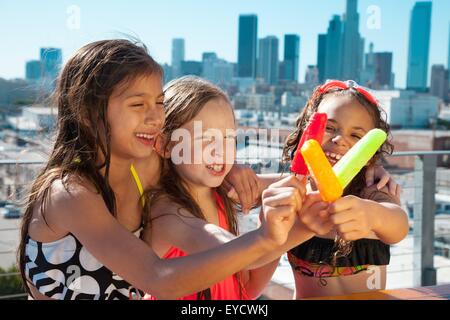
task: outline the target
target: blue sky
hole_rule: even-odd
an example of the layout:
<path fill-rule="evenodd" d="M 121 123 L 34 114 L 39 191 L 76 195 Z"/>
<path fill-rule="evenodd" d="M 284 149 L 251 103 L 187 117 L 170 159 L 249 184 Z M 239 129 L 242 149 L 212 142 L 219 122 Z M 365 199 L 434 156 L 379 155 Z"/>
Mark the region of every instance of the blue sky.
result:
<path fill-rule="evenodd" d="M 345 10 L 345 0 L 230 0 L 223 1 L 205 0 L 126 1 L 110 0 L 87 1 L 83 0 L 41 0 L 37 1 L 15 0 L 0 0 L 0 30 L 2 30 L 0 58 L 0 77 L 8 78 L 25 77 L 25 61 L 39 58 L 39 48 L 46 46 L 59 47 L 63 49 L 64 61 L 79 47 L 89 42 L 106 38 L 116 38 L 128 34 L 139 37 L 149 48 L 151 53 L 157 61 L 170 63 L 171 39 L 177 37 L 186 38 L 186 59 L 200 60 L 202 52 L 215 51 L 221 57 L 234 62 L 237 58 L 238 15 L 246 13 L 254 13 L 258 15 L 258 37 L 274 35 L 280 38 L 280 57 L 283 53 L 283 36 L 287 33 L 299 34 L 301 38 L 300 59 L 300 76 L 303 81 L 306 65 L 316 64 L 317 48 L 317 34 L 326 32 L 329 20 L 333 14 L 342 14 Z M 404 87 L 406 80 L 407 53 L 410 16 L 415 0 L 359 0 L 358 9 L 360 16 L 360 32 L 366 39 L 366 48 L 371 41 L 375 43 L 375 51 L 394 51 L 393 69 L 396 75 L 396 86 Z M 447 64 L 450 14 L 450 0 L 433 0 L 432 27 L 430 55 L 430 64 Z M 381 29 L 367 28 L 367 22 L 370 16 L 367 12 L 368 7 L 375 5 L 380 9 Z M 74 16 L 67 12 L 74 4 L 80 11 L 80 29 L 68 27 Z"/>

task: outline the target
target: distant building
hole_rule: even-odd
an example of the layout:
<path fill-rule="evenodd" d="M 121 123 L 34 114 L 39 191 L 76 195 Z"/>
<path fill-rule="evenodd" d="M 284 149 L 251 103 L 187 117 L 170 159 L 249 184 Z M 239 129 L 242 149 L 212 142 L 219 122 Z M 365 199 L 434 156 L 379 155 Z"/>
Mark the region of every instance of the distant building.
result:
<path fill-rule="evenodd" d="M 7 117 L 7 121 L 11 128 L 15 130 L 20 132 L 24 136 L 34 136 L 37 131 L 46 131 L 48 132 L 55 128 L 56 123 L 57 113 L 57 109 L 55 108 L 36 106 L 32 106 L 28 107 L 24 107 L 22 110 L 22 115 L 18 116 L 13 116 Z"/>
<path fill-rule="evenodd" d="M 287 112 L 300 112 L 303 108 L 307 102 L 307 98 L 303 96 L 294 96 L 292 93 L 288 92 L 284 92 L 281 96 L 281 105 L 282 111 Z"/>
<path fill-rule="evenodd" d="M 62 64 L 62 50 L 57 48 L 40 48 L 41 73 L 41 77 L 44 83 L 44 86 L 50 89 L 54 87 L 56 79 L 60 71 Z"/>
<path fill-rule="evenodd" d="M 444 65 L 432 65 L 431 77 L 430 94 L 441 99 L 446 102 L 450 101 L 449 100 L 449 94 L 448 96 L 449 88 L 449 70 L 445 69 Z"/>
<path fill-rule="evenodd" d="M 253 14 L 248 15 L 239 15 L 238 48 L 238 61 L 237 66 L 238 70 L 237 73 L 238 77 L 247 78 L 256 78 L 257 60 L 257 20 L 257 16 Z"/>
<path fill-rule="evenodd" d="M 392 52 L 374 52 L 374 47 L 372 42 L 369 47 L 369 53 L 366 54 L 365 67 L 361 75 L 360 79 L 360 83 L 363 85 L 376 90 L 384 89 L 384 90 L 392 88 L 392 60 L 393 56 Z"/>
<path fill-rule="evenodd" d="M 182 74 L 182 63 L 185 59 L 185 42 L 183 38 L 176 38 L 172 40 L 172 59 L 171 63 L 172 69 L 172 78 L 177 78 L 181 76 Z"/>
<path fill-rule="evenodd" d="M 393 138 L 394 150 L 396 151 L 421 151 L 444 150 L 450 150 L 450 130 L 431 130 L 403 129 L 401 130 L 392 130 L 391 134 Z M 415 157 L 388 157 L 388 161 L 389 165 L 393 165 L 402 168 L 414 168 L 415 162 Z M 450 167 L 450 156 L 444 155 L 437 157 L 437 165 L 440 167 Z"/>
<path fill-rule="evenodd" d="M 279 78 L 290 81 L 298 82 L 299 63 L 300 55 L 300 36 L 293 34 L 287 34 L 284 38 L 284 52 L 283 71 L 283 75 Z"/>
<path fill-rule="evenodd" d="M 202 61 L 202 75 L 204 78 L 217 85 L 224 87 L 232 82 L 234 72 L 234 68 L 233 64 L 226 61 L 222 59 L 219 59 L 215 53 L 211 52 L 212 53 L 204 53 Z"/>
<path fill-rule="evenodd" d="M 162 65 L 163 70 L 164 74 L 164 83 L 166 83 L 173 79 L 172 72 L 172 67 L 166 63 Z"/>
<path fill-rule="evenodd" d="M 432 2 L 416 2 L 411 14 L 410 28 L 409 33 L 408 65 L 407 72 L 407 89 L 423 92 L 427 91 L 427 84 L 429 56 L 430 38 L 432 7 Z"/>
<path fill-rule="evenodd" d="M 247 109 L 255 110 L 260 111 L 268 111 L 273 109 L 275 105 L 275 95 L 271 94 L 250 94 L 252 93 L 243 95 L 245 97 Z"/>
<path fill-rule="evenodd" d="M 265 83 L 272 85 L 276 85 L 278 83 L 279 71 L 279 54 L 278 50 L 279 44 L 278 38 L 274 36 L 269 36 L 259 40 L 259 44 L 258 77 L 264 79 Z"/>
<path fill-rule="evenodd" d="M 359 15 L 357 11 L 357 0 L 347 0 L 346 7 L 346 12 L 343 21 L 342 46 L 341 50 L 342 64 L 338 64 L 341 66 L 340 78 L 346 80 L 350 79 L 358 81 L 363 67 L 364 43 L 364 39 L 360 36 L 359 29 Z M 327 60 L 328 63 L 331 60 Z"/>
<path fill-rule="evenodd" d="M 36 82 L 40 80 L 41 78 L 42 71 L 41 62 L 40 60 L 31 60 L 26 63 L 26 80 L 32 82 Z"/>
<path fill-rule="evenodd" d="M 325 67 L 326 55 L 327 35 L 325 34 L 319 34 L 318 37 L 318 45 L 317 62 L 317 66 L 319 74 L 319 82 L 322 83 L 325 81 Z"/>
<path fill-rule="evenodd" d="M 387 114 L 387 118 L 388 122 L 392 128 L 409 128 L 420 129 L 429 128 L 431 123 L 436 120 L 438 116 L 440 99 L 429 95 L 417 93 L 413 91 L 399 90 L 394 90 L 390 91 L 379 91 L 373 92 Z"/>
<path fill-rule="evenodd" d="M 341 73 L 342 59 L 342 28 L 343 28 L 341 19 L 339 15 L 334 15 L 332 19 L 329 24 L 328 31 L 326 37 L 325 55 L 324 76 L 324 80 L 331 79 L 341 79 L 342 71 Z"/>
<path fill-rule="evenodd" d="M 181 64 L 181 72 L 180 76 L 190 75 L 201 76 L 202 74 L 202 62 L 198 61 L 182 61 Z"/>
<path fill-rule="evenodd" d="M 309 88 L 313 88 L 319 84 L 319 71 L 317 67 L 313 65 L 309 65 L 307 68 L 305 76 L 305 83 Z"/>
<path fill-rule="evenodd" d="M 232 79 L 232 84 L 233 84 L 238 87 L 238 91 L 242 93 L 249 93 L 256 84 L 256 80 L 253 78 L 249 78 L 251 77 L 243 78 L 237 77 Z"/>

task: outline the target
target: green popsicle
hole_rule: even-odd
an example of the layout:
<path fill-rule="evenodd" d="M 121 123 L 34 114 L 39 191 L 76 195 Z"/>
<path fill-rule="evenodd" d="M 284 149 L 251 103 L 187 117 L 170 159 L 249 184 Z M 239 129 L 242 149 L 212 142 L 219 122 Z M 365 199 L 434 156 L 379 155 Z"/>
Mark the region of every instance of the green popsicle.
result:
<path fill-rule="evenodd" d="M 383 131 L 379 129 L 372 129 L 347 152 L 334 166 L 333 170 L 344 190 L 352 180 L 374 155 L 387 138 L 387 134 Z"/>

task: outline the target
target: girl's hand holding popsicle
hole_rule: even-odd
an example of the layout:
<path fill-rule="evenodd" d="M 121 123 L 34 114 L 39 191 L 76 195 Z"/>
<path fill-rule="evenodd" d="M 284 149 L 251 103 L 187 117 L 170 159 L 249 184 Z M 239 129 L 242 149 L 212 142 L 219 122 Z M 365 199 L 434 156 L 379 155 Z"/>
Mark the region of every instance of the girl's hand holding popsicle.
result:
<path fill-rule="evenodd" d="M 373 201 L 362 199 L 355 196 L 349 195 L 336 200 L 334 203 L 330 204 L 328 211 L 330 215 L 330 219 L 336 227 L 336 230 L 342 239 L 349 241 L 365 238 L 373 238 L 377 229 L 378 229 L 380 222 L 376 213 L 375 203 Z"/>

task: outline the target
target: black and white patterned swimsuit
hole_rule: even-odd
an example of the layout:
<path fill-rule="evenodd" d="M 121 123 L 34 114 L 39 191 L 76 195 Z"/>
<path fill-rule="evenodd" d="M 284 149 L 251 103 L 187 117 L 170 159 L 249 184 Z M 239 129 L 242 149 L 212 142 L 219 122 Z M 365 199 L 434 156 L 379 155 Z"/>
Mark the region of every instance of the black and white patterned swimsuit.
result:
<path fill-rule="evenodd" d="M 57 241 L 45 243 L 35 241 L 27 235 L 25 253 L 25 274 L 27 278 L 36 288 L 42 294 L 51 298 L 61 300 L 77 300 L 81 299 L 98 300 L 140 299 L 145 294 L 132 286 L 116 274 L 101 264 L 96 258 L 92 256 L 76 237 L 70 234 Z M 144 190 L 135 168 L 132 164 L 130 168 L 131 174 L 136 183 L 139 193 L 142 197 Z M 133 233 L 140 239 L 142 227 Z M 143 207 L 146 201 L 141 197 Z"/>
<path fill-rule="evenodd" d="M 85 248 L 71 233 L 63 238 L 54 242 L 44 243 L 35 241 L 28 236 L 26 240 L 25 259 L 25 273 L 27 278 L 36 288 L 42 294 L 53 299 L 64 300 L 77 300 L 81 299 L 98 300 L 105 300 L 139 298 L 143 296 L 143 292 L 136 289 L 116 274 L 105 267 L 94 257 Z M 141 229 L 135 232 L 135 235 L 139 237 Z"/>

